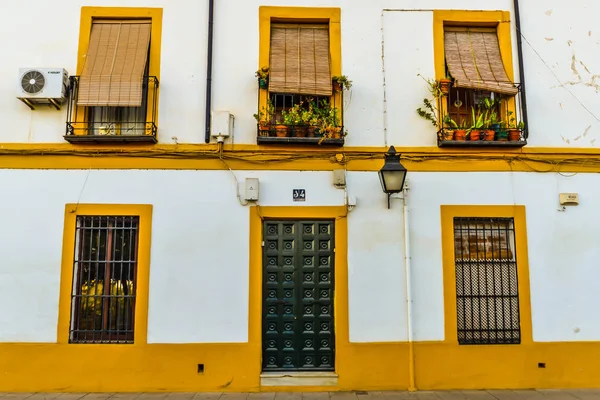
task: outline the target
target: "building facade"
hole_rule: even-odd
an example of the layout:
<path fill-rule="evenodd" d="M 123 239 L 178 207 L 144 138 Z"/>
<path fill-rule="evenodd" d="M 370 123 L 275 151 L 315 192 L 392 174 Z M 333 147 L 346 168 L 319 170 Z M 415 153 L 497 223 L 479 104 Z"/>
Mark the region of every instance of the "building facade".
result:
<path fill-rule="evenodd" d="M 592 210 L 600 199 L 598 135 L 598 36 L 593 15 L 598 7 L 582 0 L 533 2 L 451 0 L 352 2 L 348 0 L 261 1 L 65 0 L 59 5 L 37 0 L 10 4 L 1 15 L 3 60 L 0 64 L 0 180 L 2 184 L 0 236 L 0 391 L 208 391 L 341 390 L 598 387 L 600 321 L 594 316 L 600 300 L 597 265 L 600 249 L 593 240 L 600 214 Z M 404 191 L 387 198 L 377 177 L 389 147 L 394 146 L 408 172 Z M 352 87 L 336 85 L 339 76 L 348 76 Z"/>

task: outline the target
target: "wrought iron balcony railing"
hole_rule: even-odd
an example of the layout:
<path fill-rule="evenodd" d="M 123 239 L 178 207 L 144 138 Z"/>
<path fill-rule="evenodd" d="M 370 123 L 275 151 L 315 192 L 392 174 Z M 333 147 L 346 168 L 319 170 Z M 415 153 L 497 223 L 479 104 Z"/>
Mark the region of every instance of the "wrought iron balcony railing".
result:
<path fill-rule="evenodd" d="M 79 85 L 79 76 L 70 76 L 70 89 L 68 101 L 67 118 L 65 140 L 72 143 L 83 142 L 128 142 L 157 143 L 157 107 L 159 82 L 156 76 L 145 76 L 142 88 L 142 105 L 138 107 L 84 106 L 77 105 Z"/>
<path fill-rule="evenodd" d="M 443 147 L 479 146 L 514 147 L 523 147 L 527 142 L 527 128 L 522 122 L 522 107 L 520 86 L 516 85 L 518 92 L 515 96 L 508 96 L 486 91 L 458 88 L 450 86 L 448 92 L 438 100 L 437 108 L 439 112 L 438 146 Z"/>
<path fill-rule="evenodd" d="M 283 93 L 267 93 L 267 107 L 259 110 L 255 116 L 257 120 L 257 144 L 317 144 L 339 146 L 343 146 L 345 133 L 343 125 L 343 113 L 340 106 L 336 104 L 336 96 L 313 96 Z M 258 104 L 260 108 L 261 100 L 261 90 L 259 90 Z M 343 91 L 340 98 L 343 105 Z"/>

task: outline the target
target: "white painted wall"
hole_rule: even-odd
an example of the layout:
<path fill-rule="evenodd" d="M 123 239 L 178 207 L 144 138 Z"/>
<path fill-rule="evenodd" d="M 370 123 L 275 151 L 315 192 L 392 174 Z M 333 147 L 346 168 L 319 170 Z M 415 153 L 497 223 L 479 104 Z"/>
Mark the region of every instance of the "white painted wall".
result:
<path fill-rule="evenodd" d="M 0 199 L 0 209 L 7 210 L 0 223 L 0 342 L 55 342 L 56 334 L 64 211 L 64 205 L 81 199 L 81 203 L 130 203 L 154 204 L 151 261 L 148 339 L 150 343 L 245 342 L 248 338 L 248 208 L 237 204 L 234 179 L 229 171 L 150 171 L 0 170 L 0 187 L 11 188 Z M 567 341 L 600 340 L 600 322 L 593 317 L 600 302 L 600 275 L 596 267 L 600 252 L 595 240 L 600 215 L 595 211 L 600 200 L 599 178 L 597 174 L 579 174 L 569 178 L 548 174 L 517 173 L 412 173 L 410 177 L 409 217 L 413 278 L 415 340 L 442 340 L 444 333 L 440 204 L 521 204 L 526 206 L 534 340 L 541 341 Z M 406 341 L 406 321 L 402 205 L 401 199 L 393 199 L 389 211 L 376 173 L 348 173 L 348 192 L 358 198 L 358 204 L 348 217 L 349 301 L 350 339 L 354 342 Z M 260 204 L 289 206 L 343 205 L 344 192 L 332 186 L 330 172 L 236 171 L 238 181 L 251 176 L 260 178 Z M 581 204 L 563 212 L 557 210 L 559 192 L 579 192 Z M 306 188 L 307 201 L 301 205 L 292 201 L 292 188 Z"/>
<path fill-rule="evenodd" d="M 81 5 L 164 7 L 161 67 L 161 85 L 159 115 L 159 138 L 161 143 L 174 143 L 174 136 L 179 143 L 201 143 L 204 138 L 204 105 L 206 61 L 207 1 L 131 0 L 63 0 L 59 5 L 40 0 L 13 3 L 0 14 L 0 45 L 4 55 L 0 70 L 0 119 L 4 124 L 0 134 L 0 142 L 63 142 L 66 113 L 43 108 L 32 112 L 15 98 L 18 67 L 65 67 L 71 73 L 75 72 L 79 30 L 80 9 Z M 342 7 L 343 72 L 355 82 L 352 91 L 345 96 L 345 124 L 350 132 L 346 144 L 354 146 L 388 145 L 423 146 L 435 145 L 435 132 L 427 122 L 418 119 L 415 110 L 427 93 L 425 84 L 416 74 L 433 75 L 432 9 L 498 9 L 512 11 L 512 0 L 490 0 L 474 5 L 472 0 L 408 0 L 401 3 L 391 0 L 376 0 L 358 5 L 352 0 L 302 0 L 273 0 L 267 5 Z M 586 0 L 548 0 L 543 2 L 521 2 L 523 27 L 525 67 L 530 118 L 530 146 L 591 147 L 600 133 L 596 111 L 600 106 L 596 82 L 600 61 L 599 42 L 595 16 L 600 6 Z M 263 4 L 260 0 L 223 0 L 216 3 L 213 90 L 213 110 L 230 110 L 236 116 L 235 143 L 255 143 L 256 82 L 253 74 L 258 66 L 258 7 Z M 516 35 L 513 31 L 514 61 L 517 70 Z"/>

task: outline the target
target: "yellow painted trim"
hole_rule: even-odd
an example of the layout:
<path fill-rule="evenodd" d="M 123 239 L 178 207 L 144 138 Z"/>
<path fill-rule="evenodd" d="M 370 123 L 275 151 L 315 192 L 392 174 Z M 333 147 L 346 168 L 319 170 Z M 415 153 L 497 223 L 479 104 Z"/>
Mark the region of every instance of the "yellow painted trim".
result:
<path fill-rule="evenodd" d="M 313 7 L 290 7 L 268 6 L 259 6 L 259 63 L 258 68 L 270 65 L 270 34 L 272 21 L 285 22 L 328 22 L 329 26 L 331 67 L 331 71 L 332 77 L 342 75 L 341 26 L 341 8 Z M 266 107 L 268 96 L 268 89 L 259 89 L 259 109 L 261 110 Z M 341 104 L 341 93 L 334 93 L 332 100 L 338 107 L 341 113 L 344 107 Z"/>
<path fill-rule="evenodd" d="M 463 24 L 466 26 L 475 26 L 482 25 L 493 26 L 497 28 L 500 50 L 505 69 L 510 80 L 514 80 L 514 73 L 512 55 L 510 24 L 510 12 L 506 11 L 482 11 L 460 10 L 434 10 L 433 15 L 434 57 L 436 79 L 441 79 L 445 77 L 444 27 L 444 23 Z"/>
<path fill-rule="evenodd" d="M 510 16 L 510 12 L 506 11 L 484 11 L 462 10 L 434 10 L 433 17 L 434 57 L 436 79 L 441 79 L 445 78 L 445 57 L 444 34 L 444 25 L 449 24 L 467 26 L 488 26 L 496 28 L 499 42 L 501 56 L 508 78 L 514 82 L 514 77 L 513 56 L 511 43 Z M 505 105 L 511 111 L 515 112 L 516 104 L 514 98 L 507 98 Z M 447 108 L 447 103 L 444 97 L 440 105 L 443 114 Z"/>
<path fill-rule="evenodd" d="M 129 146 L 125 149 L 103 146 L 59 144 L 25 144 L 5 143 L 0 145 L 0 169 L 171 169 L 194 170 L 249 170 L 329 171 L 343 167 L 350 171 L 378 171 L 383 164 L 384 147 L 348 147 L 341 149 L 321 147 L 303 147 L 297 148 L 248 145 L 225 145 L 221 160 L 216 145 L 193 144 L 187 145 L 141 145 Z M 429 147 L 395 147 L 402 156 L 402 162 L 410 172 L 490 172 L 595 173 L 600 172 L 600 149 L 588 148 L 541 148 L 529 147 L 511 150 L 485 149 L 470 150 Z"/>
<path fill-rule="evenodd" d="M 342 380 L 343 371 L 349 367 L 346 362 L 349 351 L 348 310 L 347 243 L 348 237 L 347 218 L 347 210 L 345 206 L 317 207 L 300 207 L 296 206 L 284 207 L 255 207 L 250 207 L 250 285 L 249 312 L 250 326 L 249 336 L 251 344 L 256 344 L 257 348 L 260 353 L 257 359 L 259 368 L 261 367 L 262 344 L 262 279 L 263 275 L 262 248 L 263 226 L 261 222 L 265 219 L 326 219 L 335 220 L 334 309 L 335 343 L 336 349 L 335 368 Z"/>
<path fill-rule="evenodd" d="M 513 205 L 505 206 L 441 205 L 442 240 L 443 271 L 444 281 L 445 325 L 445 342 L 458 346 L 457 331 L 456 286 L 454 240 L 454 217 L 462 217 L 514 218 L 517 268 L 521 335 L 521 344 L 532 344 L 532 330 L 529 271 L 527 241 L 525 206 Z M 507 345 L 511 348 L 518 345 Z"/>
<path fill-rule="evenodd" d="M 89 44 L 93 19 L 128 19 L 147 18 L 151 19 L 151 30 L 149 62 L 149 76 L 156 76 L 160 84 L 160 61 L 162 34 L 162 30 L 163 8 L 133 7 L 107 7 L 83 6 L 81 10 L 79 40 L 77 62 L 77 75 L 81 75 L 85 64 L 85 59 Z M 159 87 L 156 91 L 148 90 L 148 102 L 147 114 L 151 112 L 155 103 L 158 111 L 159 95 Z M 82 107 L 78 107 L 77 113 L 78 117 L 77 124 L 86 123 L 87 119 L 86 114 Z M 156 110 L 155 122 L 158 126 L 158 112 Z M 155 94 L 158 97 L 154 99 Z"/>
<path fill-rule="evenodd" d="M 126 345 L 91 345 L 89 358 L 101 358 L 105 347 L 118 346 L 139 346 L 147 343 L 148 303 L 152 212 L 152 205 L 87 204 L 66 204 L 65 211 L 61 276 L 57 338 L 58 344 L 68 344 L 69 338 L 71 299 L 75 245 L 76 219 L 78 215 L 111 216 L 140 216 L 139 226 L 137 280 L 134 329 L 134 343 Z M 87 345 L 75 344 L 71 346 L 89 346 Z"/>

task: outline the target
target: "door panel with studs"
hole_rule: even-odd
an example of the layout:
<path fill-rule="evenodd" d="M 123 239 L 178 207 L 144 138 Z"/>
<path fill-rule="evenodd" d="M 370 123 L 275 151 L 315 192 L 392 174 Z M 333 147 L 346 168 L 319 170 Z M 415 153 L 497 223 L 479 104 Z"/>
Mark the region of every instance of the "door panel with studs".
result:
<path fill-rule="evenodd" d="M 326 220 L 304 221 L 274 221 L 266 220 L 263 229 L 263 371 L 291 370 L 334 370 L 335 346 L 333 305 L 334 291 L 334 221 Z"/>

